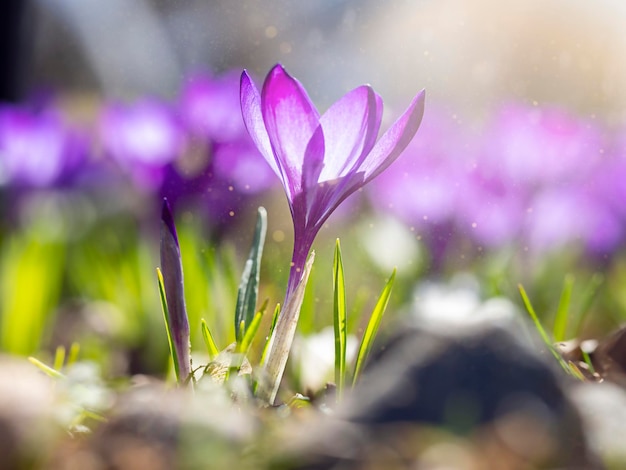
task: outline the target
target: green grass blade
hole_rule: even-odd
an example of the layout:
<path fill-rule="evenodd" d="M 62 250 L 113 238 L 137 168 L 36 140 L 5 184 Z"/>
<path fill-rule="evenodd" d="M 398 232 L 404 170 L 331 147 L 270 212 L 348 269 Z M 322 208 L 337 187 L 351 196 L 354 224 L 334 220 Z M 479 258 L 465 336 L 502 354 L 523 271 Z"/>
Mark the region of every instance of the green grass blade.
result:
<path fill-rule="evenodd" d="M 364 366 L 368 355 L 371 349 L 382 318 L 388 304 L 395 279 L 396 273 L 395 269 L 387 282 L 371 315 L 360 344 L 356 359 L 353 380 L 353 386 L 356 384 Z"/>
<path fill-rule="evenodd" d="M 263 249 L 267 228 L 267 211 L 262 207 L 258 207 L 257 220 L 253 240 L 248 259 L 244 268 L 239 286 L 235 311 L 235 330 L 237 343 L 241 342 L 246 332 L 240 325 L 244 325 L 244 329 L 250 326 L 256 311 L 256 307 L 260 277 L 260 268 Z"/>
<path fill-rule="evenodd" d="M 163 276 L 160 269 L 157 267 L 157 274 L 159 290 L 161 301 L 162 309 L 164 317 L 168 342 L 170 349 L 170 353 L 173 363 L 177 382 L 180 382 L 180 371 L 176 352 L 171 334 L 170 316 L 167 303 L 164 283 Z"/>
<path fill-rule="evenodd" d="M 568 316 L 571 302 L 571 298 L 574 282 L 574 277 L 571 275 L 566 275 L 564 281 L 560 299 L 555 318 L 553 330 L 553 335 L 555 342 L 560 342 L 566 339 Z"/>
<path fill-rule="evenodd" d="M 525 307 L 542 339 L 555 358 L 566 372 L 571 373 L 571 370 L 560 354 L 556 351 L 551 340 L 542 325 L 531 303 L 525 290 L 521 284 L 517 285 Z"/>
<path fill-rule="evenodd" d="M 570 360 L 567 364 L 568 370 L 569 373 L 576 378 L 581 381 L 586 381 L 585 377 L 584 375 L 576 364 L 571 361 Z"/>
<path fill-rule="evenodd" d="M 55 313 L 61 293 L 64 276 L 63 272 L 66 261 L 65 256 L 65 244 L 43 241 L 22 232 L 2 241 L 0 256 L 0 327 L 0 350 L 14 354 L 28 356 L 37 352 L 45 340 L 49 325 L 54 321 Z"/>
<path fill-rule="evenodd" d="M 274 331 L 281 308 L 280 304 L 278 303 L 275 308 L 273 315 L 272 323 L 269 330 L 262 353 L 260 361 L 261 367 L 265 362 L 269 347 L 270 341 L 274 332 Z"/>
<path fill-rule="evenodd" d="M 575 327 L 574 331 L 572 332 L 573 336 L 578 336 L 581 330 L 587 315 L 599 291 L 605 280 L 604 274 L 599 273 L 595 273 L 586 287 L 583 293 L 579 311 L 576 316 Z"/>
<path fill-rule="evenodd" d="M 66 377 L 63 374 L 33 357 L 28 357 L 29 362 L 30 362 L 37 367 L 43 372 L 47 375 L 53 378 L 57 378 L 57 379 Z"/>
<path fill-rule="evenodd" d="M 210 359 L 212 359 L 219 354 L 219 350 L 215 342 L 208 326 L 204 318 L 201 318 L 201 324 L 202 334 L 205 344 L 207 348 Z"/>
<path fill-rule="evenodd" d="M 260 310 L 254 317 L 249 326 L 247 327 L 246 332 L 242 340 L 238 345 L 238 349 L 243 355 L 247 354 L 254 339 L 259 329 L 259 328 L 263 314 Z"/>
<path fill-rule="evenodd" d="M 335 348 L 335 380 L 337 388 L 337 396 L 339 400 L 342 397 L 344 388 L 346 364 L 346 348 L 347 334 L 346 327 L 347 323 L 345 286 L 344 271 L 341 252 L 340 242 L 337 238 L 335 248 L 333 264 L 333 314 L 334 326 Z"/>

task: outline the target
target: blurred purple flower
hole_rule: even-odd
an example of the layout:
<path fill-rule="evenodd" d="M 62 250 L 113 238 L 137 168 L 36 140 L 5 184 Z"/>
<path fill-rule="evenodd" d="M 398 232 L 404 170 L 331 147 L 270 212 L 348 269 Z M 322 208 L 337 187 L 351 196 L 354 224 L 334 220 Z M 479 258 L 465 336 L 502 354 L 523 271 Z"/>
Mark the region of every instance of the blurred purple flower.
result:
<path fill-rule="evenodd" d="M 443 109 L 431 107 L 420 126 L 422 138 L 412 141 L 404 152 L 404 156 L 374 181 L 367 191 L 373 206 L 383 213 L 392 212 L 408 225 L 417 228 L 431 228 L 445 224 L 454 218 L 462 185 L 465 177 L 461 160 L 464 150 L 458 143 L 465 141 L 465 136 L 460 136 L 458 126 Z M 450 135 L 456 136 L 451 140 Z"/>
<path fill-rule="evenodd" d="M 595 165 L 605 146 L 602 136 L 598 129 L 588 121 L 573 116 L 558 108 L 544 107 L 530 107 L 519 104 L 509 104 L 502 107 L 484 138 L 486 145 L 485 163 L 498 175 L 520 184 L 551 183 L 579 178 Z"/>
<path fill-rule="evenodd" d="M 262 160 L 243 123 L 239 93 L 240 85 L 240 72 L 233 71 L 218 77 L 212 77 L 201 75 L 191 78 L 182 92 L 179 105 L 181 117 L 196 143 L 205 148 L 211 160 L 215 177 L 226 182 L 233 187 L 235 191 L 245 194 L 254 194 L 267 189 L 275 184 L 275 178 L 271 169 Z"/>
<path fill-rule="evenodd" d="M 626 171 L 626 129 L 621 129 L 619 133 L 615 135 L 611 146 L 607 151 L 604 160 L 594 170 L 592 174 L 585 175 L 586 181 L 592 193 L 602 201 L 609 208 L 622 218 L 626 217 Z"/>
<path fill-rule="evenodd" d="M 529 212 L 526 227 L 526 235 L 530 250 L 544 252 L 572 244 L 579 244 L 595 252 L 609 252 L 615 248 L 619 242 L 623 232 L 622 225 L 614 213 L 607 208 L 605 204 L 593 197 L 580 186 L 571 187 L 555 187 L 539 192 L 532 202 Z"/>
<path fill-rule="evenodd" d="M 528 194 L 525 186 L 508 181 L 503 178 L 492 177 L 488 178 L 481 174 L 480 167 L 471 172 L 463 183 L 460 192 L 463 196 L 459 200 L 457 208 L 457 221 L 459 229 L 480 244 L 490 248 L 500 247 L 514 241 L 519 235 L 526 213 L 526 199 Z"/>
<path fill-rule="evenodd" d="M 213 155 L 213 165 L 215 177 L 227 182 L 231 185 L 236 192 L 243 194 L 256 194 L 275 185 L 276 181 L 274 174 L 262 158 L 247 135 L 244 139 L 231 143 L 223 143 L 216 146 Z"/>
<path fill-rule="evenodd" d="M 112 157 L 124 170 L 130 173 L 134 183 L 146 190 L 150 191 L 158 188 L 162 181 L 165 167 L 176 159 L 184 150 L 186 142 L 183 128 L 170 108 L 163 103 L 155 100 L 145 100 L 131 105 L 111 104 L 104 111 L 101 118 L 101 132 L 102 144 L 106 153 Z"/>
<path fill-rule="evenodd" d="M 382 115 L 382 99 L 368 86 L 361 86 L 348 93 L 320 116 L 301 84 L 287 73 L 281 65 L 277 65 L 267 74 L 261 94 L 246 72 L 241 75 L 241 106 L 245 124 L 252 138 L 270 166 L 282 181 L 289 203 L 294 225 L 294 250 L 287 292 L 287 298 L 298 284 L 305 261 L 315 236 L 327 218 L 342 201 L 386 169 L 403 151 L 416 133 L 422 118 L 424 106 L 424 91 L 418 94 L 404 113 L 377 142 Z"/>
<path fill-rule="evenodd" d="M 189 79 L 181 93 L 179 106 L 181 116 L 186 126 L 194 135 L 202 137 L 213 142 L 230 142 L 248 138 L 241 116 L 241 111 L 239 97 L 239 86 L 240 72 L 232 71 L 218 77 L 210 77 L 206 75 L 198 75 Z"/>
<path fill-rule="evenodd" d="M 410 145 L 406 157 L 374 182 L 370 191 L 373 205 L 380 210 L 393 212 L 409 225 L 428 229 L 427 238 L 435 252 L 442 228 L 448 230 L 453 223 L 459 233 L 467 235 L 482 246 L 495 248 L 518 241 L 528 244 L 531 249 L 538 253 L 576 242 L 595 253 L 604 253 L 617 247 L 623 235 L 619 217 L 626 216 L 626 190 L 623 182 L 626 177 L 626 159 L 606 154 L 626 155 L 624 148 L 610 148 L 600 128 L 586 120 L 575 117 L 555 108 L 533 108 L 517 104 L 508 104 L 493 118 L 486 132 L 477 137 L 465 131 L 442 110 L 432 109 L 422 125 L 425 137 Z"/>
<path fill-rule="evenodd" d="M 263 160 L 245 128 L 242 118 L 239 91 L 240 72 L 231 72 L 218 77 L 200 75 L 190 78 L 181 92 L 177 108 L 180 120 L 188 134 L 186 152 L 168 167 L 161 190 L 161 195 L 167 198 L 174 207 L 182 202 L 187 205 L 198 202 L 214 228 L 226 225 L 243 207 L 248 197 L 268 189 L 276 184 L 275 175 Z"/>
<path fill-rule="evenodd" d="M 68 183 L 85 157 L 85 142 L 76 131 L 69 128 L 63 121 L 59 113 L 51 109 L 44 110 L 36 113 L 21 107 L 4 105 L 0 107 L 0 181 L 4 184 L 26 187 L 46 187 Z"/>

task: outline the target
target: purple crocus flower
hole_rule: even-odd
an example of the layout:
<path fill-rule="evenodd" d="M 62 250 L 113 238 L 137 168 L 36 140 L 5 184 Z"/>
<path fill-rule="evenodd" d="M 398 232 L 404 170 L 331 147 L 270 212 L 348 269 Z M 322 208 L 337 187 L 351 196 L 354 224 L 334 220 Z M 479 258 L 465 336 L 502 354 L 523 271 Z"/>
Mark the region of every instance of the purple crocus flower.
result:
<path fill-rule="evenodd" d="M 256 145 L 271 168 L 281 180 L 287 195 L 294 226 L 294 247 L 291 267 L 283 310 L 280 315 L 270 343 L 266 366 L 268 386 L 261 386 L 262 394 L 270 403 L 274 401 L 294 336 L 305 284 L 310 266 L 306 260 L 316 234 L 327 219 L 343 200 L 377 176 L 399 156 L 414 136 L 422 119 L 424 108 L 424 90 L 417 95 L 403 114 L 377 142 L 382 116 L 382 100 L 368 85 L 361 86 L 349 92 L 320 116 L 301 84 L 287 73 L 281 65 L 277 65 L 267 74 L 261 94 L 246 72 L 242 72 L 240 93 L 242 113 L 246 127 Z"/>
<path fill-rule="evenodd" d="M 397 158 L 410 142 L 419 127 L 424 112 L 424 91 L 420 92 L 402 115 L 377 142 L 383 108 L 382 99 L 367 84 L 351 91 L 335 103 L 321 117 L 300 82 L 291 77 L 279 63 L 268 73 L 261 94 L 245 70 L 241 77 L 241 106 L 245 125 L 253 140 L 269 165 L 282 181 L 288 200 L 294 224 L 294 249 L 287 296 L 295 289 L 313 241 L 321 226 L 340 203 L 379 174 Z"/>

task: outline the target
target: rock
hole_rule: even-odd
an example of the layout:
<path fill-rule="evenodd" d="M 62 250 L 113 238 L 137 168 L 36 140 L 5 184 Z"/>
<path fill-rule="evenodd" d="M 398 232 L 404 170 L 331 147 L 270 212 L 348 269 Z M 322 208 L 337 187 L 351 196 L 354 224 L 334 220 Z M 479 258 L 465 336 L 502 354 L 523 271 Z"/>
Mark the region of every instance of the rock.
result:
<path fill-rule="evenodd" d="M 332 419 L 321 420 L 309 439 L 287 452 L 290 468 L 390 468 L 404 468 L 417 464 L 434 465 L 416 468 L 495 468 L 493 462 L 498 462 L 497 468 L 601 468 L 589 451 L 578 412 L 566 394 L 567 376 L 558 369 L 553 358 L 545 358 L 538 353 L 537 343 L 528 340 L 527 332 L 521 330 L 518 323 L 474 324 L 467 328 L 419 328 L 414 325 L 401 325 L 373 357 L 362 380 Z"/>

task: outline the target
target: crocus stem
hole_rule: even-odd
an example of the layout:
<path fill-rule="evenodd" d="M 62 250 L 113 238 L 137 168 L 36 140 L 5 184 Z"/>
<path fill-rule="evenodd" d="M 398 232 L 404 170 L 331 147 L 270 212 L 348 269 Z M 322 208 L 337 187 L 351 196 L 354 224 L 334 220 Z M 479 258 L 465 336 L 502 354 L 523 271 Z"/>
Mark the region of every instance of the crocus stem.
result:
<path fill-rule="evenodd" d="M 297 229 L 296 231 L 294 241 L 294 246 L 288 282 L 285 298 L 284 305 L 287 305 L 287 300 L 293 293 L 299 284 L 302 276 L 313 241 L 318 230 L 309 230 L 308 233 L 305 231 L 306 236 L 299 236 Z"/>
<path fill-rule="evenodd" d="M 269 350 L 265 366 L 265 379 L 259 389 L 259 397 L 271 404 L 274 403 L 286 365 L 288 357 L 294 337 L 305 290 L 315 255 L 313 251 L 306 262 L 299 266 L 293 264 L 283 310 L 280 314 L 270 342 Z M 292 285 L 292 277 L 296 273 L 296 281 Z"/>

